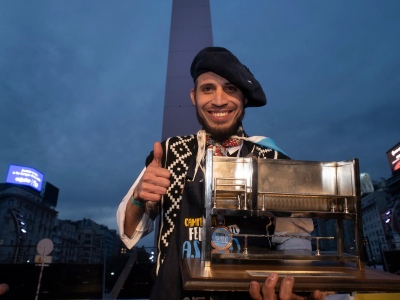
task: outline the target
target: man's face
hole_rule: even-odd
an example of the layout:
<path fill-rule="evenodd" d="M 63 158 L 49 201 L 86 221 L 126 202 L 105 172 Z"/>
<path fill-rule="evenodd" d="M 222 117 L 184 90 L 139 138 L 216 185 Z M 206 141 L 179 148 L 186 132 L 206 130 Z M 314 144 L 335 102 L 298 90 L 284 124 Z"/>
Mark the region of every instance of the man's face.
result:
<path fill-rule="evenodd" d="M 228 138 L 232 135 L 236 133 L 244 116 L 244 105 L 247 101 L 244 96 L 241 90 L 224 78 L 212 72 L 208 72 L 200 75 L 196 80 L 196 89 L 191 89 L 191 99 L 196 108 L 197 117 L 199 122 L 212 137 L 218 141 L 222 141 Z"/>

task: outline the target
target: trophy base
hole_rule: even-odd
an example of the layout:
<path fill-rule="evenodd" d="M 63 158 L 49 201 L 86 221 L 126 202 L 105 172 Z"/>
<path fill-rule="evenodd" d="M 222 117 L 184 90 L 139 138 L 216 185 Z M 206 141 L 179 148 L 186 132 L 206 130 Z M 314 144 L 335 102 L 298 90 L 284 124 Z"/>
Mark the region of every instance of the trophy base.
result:
<path fill-rule="evenodd" d="M 286 260 L 276 261 L 251 261 L 233 260 L 212 262 L 207 268 L 203 260 L 193 259 L 183 259 L 182 277 L 183 275 L 183 286 L 185 290 L 209 291 L 248 291 L 250 281 L 258 281 L 262 286 L 269 273 L 275 272 L 280 276 L 279 281 L 286 276 L 291 276 L 295 277 L 294 292 L 310 292 L 316 290 L 338 292 L 400 292 L 400 276 L 379 270 L 367 267 L 359 270 L 354 263 L 340 263 L 320 261 L 309 261 L 311 262 Z"/>

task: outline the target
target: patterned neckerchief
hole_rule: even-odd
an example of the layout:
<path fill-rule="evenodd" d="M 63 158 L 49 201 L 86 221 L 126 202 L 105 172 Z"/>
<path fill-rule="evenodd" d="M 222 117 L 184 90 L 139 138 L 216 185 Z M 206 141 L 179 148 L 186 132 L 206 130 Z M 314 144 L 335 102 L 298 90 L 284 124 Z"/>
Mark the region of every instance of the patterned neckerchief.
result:
<path fill-rule="evenodd" d="M 243 140 L 236 139 L 234 138 L 230 138 L 226 140 L 221 143 L 219 143 L 214 140 L 208 135 L 206 137 L 206 147 L 209 148 L 214 148 L 214 155 L 217 156 L 228 156 L 228 148 L 240 146 L 243 142 Z"/>
<path fill-rule="evenodd" d="M 235 136 L 221 142 L 218 142 L 213 139 L 208 133 L 206 136 L 206 148 L 214 148 L 214 155 L 217 156 L 228 156 L 228 149 L 234 147 L 238 147 L 242 145 L 244 141 L 238 138 L 239 137 L 243 136 L 243 130 L 242 126 L 240 126 L 236 135 Z"/>

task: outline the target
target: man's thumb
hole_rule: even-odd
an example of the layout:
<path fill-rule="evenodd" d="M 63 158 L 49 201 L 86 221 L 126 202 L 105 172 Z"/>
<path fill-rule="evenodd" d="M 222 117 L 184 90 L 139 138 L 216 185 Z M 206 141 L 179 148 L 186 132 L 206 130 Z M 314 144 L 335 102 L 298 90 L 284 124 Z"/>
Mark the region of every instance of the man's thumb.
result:
<path fill-rule="evenodd" d="M 161 163 L 163 154 L 163 150 L 160 142 L 156 142 L 154 143 L 153 156 L 153 163 L 155 164 L 159 167 L 161 167 L 162 164 Z"/>

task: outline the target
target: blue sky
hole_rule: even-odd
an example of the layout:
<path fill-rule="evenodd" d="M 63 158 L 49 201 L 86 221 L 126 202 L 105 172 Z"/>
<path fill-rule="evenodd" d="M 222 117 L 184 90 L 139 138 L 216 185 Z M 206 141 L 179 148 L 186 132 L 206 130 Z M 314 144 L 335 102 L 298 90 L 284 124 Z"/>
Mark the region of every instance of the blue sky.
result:
<path fill-rule="evenodd" d="M 116 229 L 115 212 L 118 204 L 143 166 L 145 157 L 152 148 L 153 142 L 161 138 L 170 23 L 172 1 L 9 1 L 1 0 L 0 5 L 0 175 L 5 179 L 9 164 L 27 165 L 45 173 L 45 179 L 61 189 L 57 208 L 60 218 L 76 220 L 86 217 Z M 248 134 L 271 136 L 293 159 L 331 161 L 359 158 L 361 171 L 369 173 L 374 180 L 391 176 L 385 152 L 400 141 L 399 113 L 400 109 L 400 1 L 342 0 L 320 1 L 210 0 L 214 45 L 228 48 L 246 64 L 263 86 L 268 99 L 267 107 L 247 109 L 244 126 Z"/>

